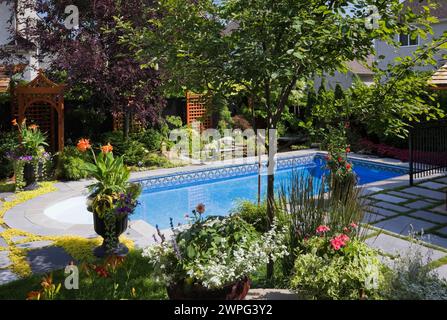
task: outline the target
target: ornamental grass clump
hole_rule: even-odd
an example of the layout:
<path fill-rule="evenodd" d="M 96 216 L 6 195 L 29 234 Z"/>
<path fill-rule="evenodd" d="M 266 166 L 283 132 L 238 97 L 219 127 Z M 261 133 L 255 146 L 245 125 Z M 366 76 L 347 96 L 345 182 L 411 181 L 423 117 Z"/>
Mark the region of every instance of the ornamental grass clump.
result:
<path fill-rule="evenodd" d="M 314 236 L 302 241 L 295 263 L 291 283 L 292 289 L 296 290 L 300 297 L 307 299 L 357 300 L 362 299 L 381 299 L 380 293 L 384 285 L 383 267 L 378 258 L 377 252 L 370 248 L 356 236 L 357 225 L 353 223 L 344 228 L 342 233 L 332 231 L 328 226 L 319 226 L 316 230 Z"/>
<path fill-rule="evenodd" d="M 189 225 L 176 228 L 171 225 L 173 236 L 169 241 L 159 231 L 158 243 L 145 249 L 142 255 L 149 259 L 149 263 L 153 265 L 158 279 L 168 286 L 180 284 L 190 286 L 200 286 L 210 289 L 217 289 L 241 280 L 247 277 L 261 266 L 266 264 L 270 259 L 277 260 L 287 254 L 287 248 L 284 244 L 285 236 L 285 231 L 279 228 L 276 223 L 269 231 L 262 235 L 256 231 L 253 227 L 237 216 L 221 217 L 214 216 L 203 218 L 204 206 L 200 206 L 194 211 Z"/>

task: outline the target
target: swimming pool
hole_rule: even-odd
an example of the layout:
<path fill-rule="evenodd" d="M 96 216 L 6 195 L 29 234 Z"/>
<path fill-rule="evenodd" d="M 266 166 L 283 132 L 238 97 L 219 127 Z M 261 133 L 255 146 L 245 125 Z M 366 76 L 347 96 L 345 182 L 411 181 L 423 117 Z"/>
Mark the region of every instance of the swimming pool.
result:
<path fill-rule="evenodd" d="M 175 223 L 186 223 L 185 214 L 190 214 L 197 204 L 202 203 L 206 205 L 206 215 L 226 215 L 241 200 L 256 201 L 258 188 L 258 164 L 245 164 L 183 173 L 137 180 L 143 187 L 143 192 L 139 200 L 140 204 L 132 218 L 134 220 L 143 220 L 153 225 L 158 225 L 162 229 L 168 228 L 171 217 Z M 304 175 L 310 175 L 317 179 L 321 178 L 325 170 L 325 160 L 321 154 L 299 157 L 283 158 L 277 159 L 277 170 L 275 176 L 275 186 L 279 187 L 282 183 L 290 178 L 293 170 L 297 170 Z M 361 185 L 407 174 L 408 170 L 403 167 L 379 164 L 369 161 L 351 159 Z M 266 194 L 267 177 L 263 175 L 261 188 L 262 196 Z"/>

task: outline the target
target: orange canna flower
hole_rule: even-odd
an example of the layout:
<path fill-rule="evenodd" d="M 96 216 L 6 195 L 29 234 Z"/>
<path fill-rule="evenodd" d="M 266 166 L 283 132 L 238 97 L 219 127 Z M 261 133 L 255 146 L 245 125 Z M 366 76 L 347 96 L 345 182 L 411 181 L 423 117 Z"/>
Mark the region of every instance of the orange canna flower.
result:
<path fill-rule="evenodd" d="M 199 214 L 203 214 L 205 211 L 205 205 L 202 203 L 201 203 L 197 205 L 196 210 Z"/>
<path fill-rule="evenodd" d="M 14 126 L 18 126 L 18 124 L 17 119 L 13 119 L 12 121 L 12 125 Z"/>
<path fill-rule="evenodd" d="M 38 125 L 34 124 L 33 124 L 29 126 L 29 129 L 33 130 L 37 130 L 38 129 Z"/>
<path fill-rule="evenodd" d="M 52 275 L 50 274 L 42 278 L 41 286 L 44 288 L 50 288 L 52 286 L 53 282 Z"/>
<path fill-rule="evenodd" d="M 77 149 L 81 152 L 85 152 L 87 150 L 91 148 L 90 141 L 87 139 L 80 139 L 77 145 Z"/>
<path fill-rule="evenodd" d="M 113 151 L 113 146 L 109 143 L 106 145 L 101 147 L 102 152 L 105 154 L 106 154 Z"/>

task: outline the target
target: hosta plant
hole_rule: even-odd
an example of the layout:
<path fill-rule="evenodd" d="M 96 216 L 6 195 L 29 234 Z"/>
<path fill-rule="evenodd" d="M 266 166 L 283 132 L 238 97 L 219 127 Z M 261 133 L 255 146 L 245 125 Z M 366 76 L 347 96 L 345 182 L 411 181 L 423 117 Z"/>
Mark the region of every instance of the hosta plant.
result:
<path fill-rule="evenodd" d="M 192 286 L 199 285 L 209 289 L 218 289 L 248 276 L 271 259 L 275 260 L 287 254 L 284 244 L 285 232 L 279 229 L 276 224 L 266 233 L 262 235 L 257 232 L 254 227 L 247 223 L 238 216 L 201 218 L 205 207 L 199 206 L 193 213 L 191 224 L 173 230 L 174 234 L 171 240 L 166 239 L 161 233 L 157 244 L 144 249 L 143 255 L 149 258 L 149 262 L 153 265 L 159 280 L 163 282 L 168 286 L 178 283 L 185 283 Z"/>

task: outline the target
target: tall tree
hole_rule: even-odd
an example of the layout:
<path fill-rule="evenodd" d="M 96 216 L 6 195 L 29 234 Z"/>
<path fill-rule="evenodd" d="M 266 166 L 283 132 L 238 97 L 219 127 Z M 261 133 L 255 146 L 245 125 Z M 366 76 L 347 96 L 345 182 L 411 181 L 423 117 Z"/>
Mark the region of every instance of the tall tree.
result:
<path fill-rule="evenodd" d="M 431 18 L 427 10 L 417 14 L 397 0 L 274 0 L 229 0 L 216 2 L 211 0 L 160 0 L 155 10 L 164 14 L 161 18 L 150 22 L 148 28 L 138 28 L 125 21 L 120 25 L 127 33 L 123 41 L 132 45 L 137 56 L 143 61 L 153 61 L 153 56 L 170 71 L 172 85 L 199 91 L 231 92 L 242 86 L 249 96 L 253 98 L 255 107 L 267 115 L 268 129 L 276 129 L 291 93 L 298 81 L 312 79 L 316 75 L 322 75 L 338 71 L 346 71 L 346 62 L 352 60 L 365 61 L 368 56 L 374 53 L 373 41 L 378 38 L 396 46 L 395 35 L 402 33 L 424 36 L 430 29 Z M 269 222 L 274 219 L 274 174 L 269 174 L 267 192 Z"/>
<path fill-rule="evenodd" d="M 39 51 L 39 59 L 49 64 L 50 71 L 60 75 L 75 95 L 87 95 L 98 103 L 97 107 L 115 114 L 121 113 L 127 115 L 131 112 L 142 123 L 157 121 L 165 102 L 158 90 L 160 85 L 159 72 L 149 66 L 143 68 L 130 53 L 128 46 L 119 42 L 121 34 L 116 27 L 116 17 L 130 22 L 135 26 L 143 26 L 148 20 L 158 17 L 158 13 L 152 10 L 153 4 L 152 0 L 39 0 L 0 0 L 0 2 L 15 5 L 18 14 L 13 18 L 26 27 L 15 33 L 15 26 L 12 26 L 12 42 L 27 40 L 34 43 Z M 78 9 L 80 25 L 76 26 L 76 11 L 69 11 L 74 6 Z M 16 56 L 20 53 L 4 50 L 3 55 Z M 34 12 L 38 15 L 28 15 L 24 12 Z"/>

